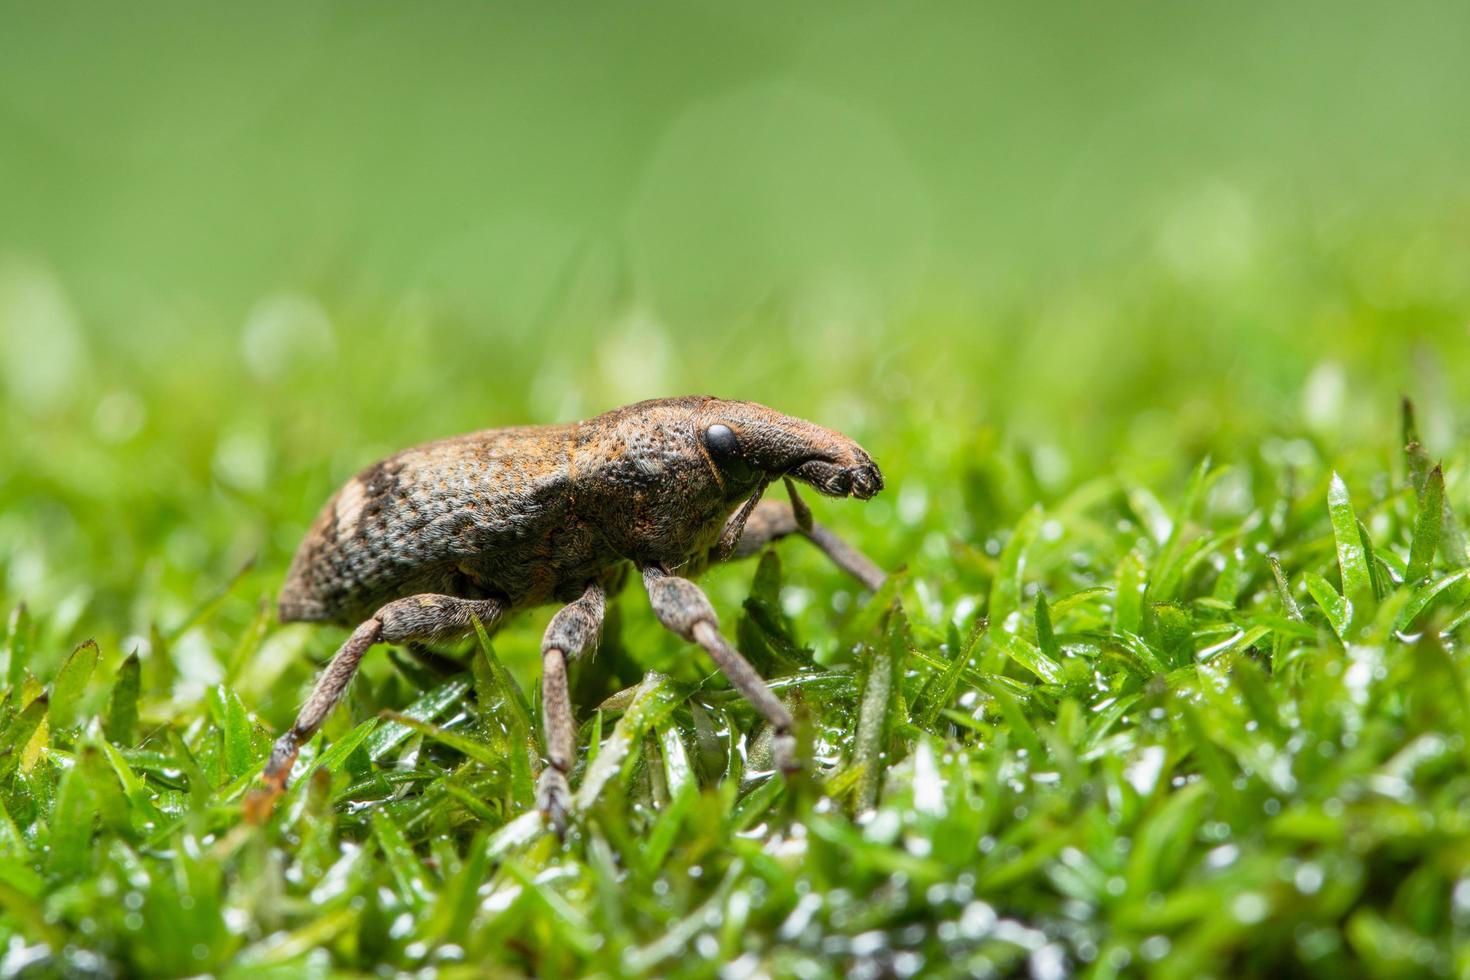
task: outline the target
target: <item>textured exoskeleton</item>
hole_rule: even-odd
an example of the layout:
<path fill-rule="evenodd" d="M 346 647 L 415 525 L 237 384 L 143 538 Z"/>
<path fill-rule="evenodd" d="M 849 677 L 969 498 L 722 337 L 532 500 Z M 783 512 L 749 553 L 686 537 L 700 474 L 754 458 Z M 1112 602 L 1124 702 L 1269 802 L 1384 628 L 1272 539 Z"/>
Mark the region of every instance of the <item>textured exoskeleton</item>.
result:
<path fill-rule="evenodd" d="M 777 764 L 794 767 L 791 714 L 723 635 L 709 601 L 691 578 L 713 561 L 752 554 L 770 540 L 795 532 L 807 537 L 868 588 L 877 589 L 885 576 L 873 563 L 812 520 L 790 481 L 801 481 L 830 496 L 871 497 L 884 486 L 879 468 L 860 446 L 836 432 L 753 403 L 694 396 L 641 402 L 576 424 L 489 430 L 411 448 L 366 468 L 324 506 L 294 559 L 278 603 L 281 620 L 332 622 L 354 629 L 323 673 L 293 727 L 278 739 L 265 771 L 265 789 L 252 796 L 250 812 L 260 819 L 283 789 L 300 745 L 314 733 L 342 697 L 365 651 L 378 642 L 403 643 L 463 635 L 476 617 L 492 630 L 512 610 L 562 602 L 543 639 L 543 713 L 547 758 L 537 803 L 560 831 L 565 828 L 575 736 L 566 676 L 566 661 L 596 647 L 607 593 L 630 562 L 643 577 L 654 611 L 665 627 L 704 648 L 733 684 L 774 728 Z M 760 501 L 769 482 L 784 477 L 792 502 Z"/>

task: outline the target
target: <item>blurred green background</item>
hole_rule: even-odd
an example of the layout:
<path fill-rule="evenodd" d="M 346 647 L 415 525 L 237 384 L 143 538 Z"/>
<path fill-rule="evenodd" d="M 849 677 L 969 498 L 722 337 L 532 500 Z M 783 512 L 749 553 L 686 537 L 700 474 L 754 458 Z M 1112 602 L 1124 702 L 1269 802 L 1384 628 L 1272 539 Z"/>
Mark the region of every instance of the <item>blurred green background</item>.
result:
<path fill-rule="evenodd" d="M 1463 416 L 1470 286 L 1470 7 L 1445 4 L 1133 4 L 550 5 L 306 3 L 279 6 L 27 4 L 0 5 L 0 581 L 5 599 L 93 617 L 120 634 L 178 620 L 252 555 L 260 557 L 249 597 L 270 593 L 312 513 L 335 485 L 369 459 L 412 441 L 485 426 L 575 419 L 637 398 L 702 391 L 759 400 L 855 433 L 884 464 L 894 491 L 848 522 L 944 509 L 954 534 L 982 538 L 1005 510 L 1110 468 L 1179 475 L 1206 451 L 1227 457 L 1279 430 L 1306 434 L 1332 450 L 1390 430 L 1399 393 L 1414 393 L 1431 447 L 1444 452 Z M 977 485 L 968 463 L 996 443 L 1020 448 L 1032 470 L 1010 499 Z M 872 542 L 885 563 L 912 558 L 920 532 L 894 529 Z"/>

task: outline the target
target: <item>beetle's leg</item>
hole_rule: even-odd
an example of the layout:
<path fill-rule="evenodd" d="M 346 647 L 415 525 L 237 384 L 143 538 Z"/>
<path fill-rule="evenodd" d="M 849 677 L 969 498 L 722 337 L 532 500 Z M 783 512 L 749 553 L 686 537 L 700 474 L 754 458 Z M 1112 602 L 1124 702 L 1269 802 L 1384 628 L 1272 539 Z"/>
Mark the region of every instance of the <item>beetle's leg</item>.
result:
<path fill-rule="evenodd" d="M 400 599 L 383 606 L 371 618 L 359 625 L 330 661 L 291 728 L 276 741 L 263 773 L 264 787 L 251 794 L 245 802 L 247 818 L 262 823 L 285 788 L 300 747 L 320 728 L 347 690 L 365 652 L 376 643 L 438 638 L 470 631 L 475 616 L 489 626 L 502 614 L 503 606 L 495 600 L 468 600 L 443 595 L 423 594 Z"/>
<path fill-rule="evenodd" d="M 791 772 L 799 768 L 795 755 L 794 722 L 790 713 L 752 666 L 720 633 L 714 610 L 704 592 L 693 581 L 668 574 L 663 569 L 650 565 L 643 568 L 643 576 L 653 609 L 663 626 L 680 636 L 699 644 L 711 657 L 730 682 L 774 728 L 773 752 L 777 766 L 784 771 Z"/>
<path fill-rule="evenodd" d="M 567 662 L 594 648 L 601 634 L 605 607 L 605 594 L 602 586 L 595 582 L 588 586 L 583 595 L 557 612 L 548 626 L 542 642 L 542 692 L 543 726 L 548 764 L 541 774 L 537 789 L 537 807 L 561 837 L 565 834 L 570 797 L 568 777 L 575 763 L 575 732 L 567 676 Z"/>
<path fill-rule="evenodd" d="M 731 557 L 737 559 L 753 556 L 769 543 L 791 534 L 800 534 L 821 549 L 835 565 L 855 578 L 871 591 L 876 591 L 886 580 L 886 574 L 870 559 L 820 523 L 812 522 L 809 529 L 803 529 L 791 504 L 781 500 L 764 500 L 747 516 L 744 531 Z"/>

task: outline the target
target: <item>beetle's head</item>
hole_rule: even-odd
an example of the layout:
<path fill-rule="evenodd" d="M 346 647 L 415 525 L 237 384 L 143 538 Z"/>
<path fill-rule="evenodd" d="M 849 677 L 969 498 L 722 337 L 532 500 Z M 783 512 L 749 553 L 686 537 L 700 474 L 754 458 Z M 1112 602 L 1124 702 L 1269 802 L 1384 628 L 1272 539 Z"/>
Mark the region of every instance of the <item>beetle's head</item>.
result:
<path fill-rule="evenodd" d="M 854 441 L 837 432 L 794 417 L 783 415 L 756 403 L 708 399 L 695 411 L 696 441 L 714 476 L 729 497 L 748 494 L 755 486 L 787 476 L 807 484 L 826 496 L 868 499 L 884 488 L 883 475 L 869 454 Z"/>

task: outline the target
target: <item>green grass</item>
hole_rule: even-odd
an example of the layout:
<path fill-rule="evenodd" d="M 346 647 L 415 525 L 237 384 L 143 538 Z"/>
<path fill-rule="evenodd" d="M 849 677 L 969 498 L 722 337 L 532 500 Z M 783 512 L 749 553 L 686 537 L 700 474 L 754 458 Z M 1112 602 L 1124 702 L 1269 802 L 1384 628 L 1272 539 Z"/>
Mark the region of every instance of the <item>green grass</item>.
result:
<path fill-rule="evenodd" d="M 1060 279 L 986 306 L 824 320 L 780 296 L 737 330 L 693 332 L 626 298 L 580 311 L 563 295 L 525 332 L 425 304 L 303 293 L 268 300 L 236 330 L 223 321 L 180 332 L 166 303 L 130 332 L 85 305 L 72 310 L 64 271 L 0 263 L 0 336 L 35 358 L 0 379 L 0 974 L 285 975 L 433 970 L 450 975 L 881 975 L 1470 975 L 1470 575 L 1469 330 L 1457 212 L 1412 233 L 1262 224 L 1250 261 L 1222 280 L 1192 278 L 1143 248 L 1114 275 Z M 792 783 L 768 777 L 769 737 L 701 655 L 657 625 L 636 582 L 613 601 L 602 650 L 572 673 L 582 764 L 572 779 L 581 813 L 567 845 L 537 828 L 539 610 L 455 651 L 467 670 L 446 679 L 392 648 L 372 652 L 348 700 L 302 754 L 308 768 L 265 829 L 243 824 L 240 809 L 274 736 L 287 726 L 343 631 L 274 623 L 270 602 L 308 522 L 333 488 L 374 457 L 416 441 L 481 426 L 571 419 L 639 397 L 703 391 L 758 400 L 852 433 L 883 465 L 889 489 L 870 502 L 811 500 L 818 515 L 895 573 L 883 595 L 867 597 L 800 540 L 704 577 L 726 627 L 795 711 L 811 770 Z M 1415 394 L 1420 418 L 1399 418 L 1404 392 Z"/>
<path fill-rule="evenodd" d="M 1196 977 L 1291 970 L 1311 975 L 1465 975 L 1470 969 L 1470 666 L 1462 653 L 1470 602 L 1462 456 L 1434 467 L 1406 414 L 1403 435 L 1332 455 L 1315 439 L 1273 434 L 1218 465 L 1178 458 L 1146 482 L 1117 471 L 1048 483 L 1031 452 L 958 431 L 945 484 L 921 473 L 939 451 L 920 437 L 894 468 L 888 505 L 823 504 L 822 513 L 898 570 L 879 596 L 861 595 L 797 541 L 710 576 L 728 625 L 799 716 L 812 771 L 789 783 L 768 776 L 768 734 L 703 660 L 655 626 L 636 587 L 619 597 L 601 653 L 574 676 L 584 762 L 574 781 L 581 813 L 567 845 L 542 832 L 531 807 L 539 758 L 534 668 L 538 615 L 463 648 L 464 674 L 431 678 L 410 658 L 376 651 L 348 703 L 302 754 L 308 768 L 267 828 L 241 822 L 241 799 L 336 633 L 274 626 L 266 601 L 294 532 L 272 547 L 266 565 L 197 586 L 194 605 L 146 611 L 147 633 L 64 647 L 125 599 L 180 594 L 164 567 L 145 566 L 131 591 L 77 570 L 58 576 L 76 588 L 45 605 L 15 606 L 5 630 L 0 735 L 0 919 L 5 972 L 290 975 L 373 969 L 680 975 L 868 972 Z M 148 514 L 135 514 L 130 534 L 151 534 Z M 310 502 L 293 495 L 288 507 L 306 520 Z"/>

